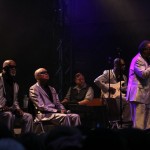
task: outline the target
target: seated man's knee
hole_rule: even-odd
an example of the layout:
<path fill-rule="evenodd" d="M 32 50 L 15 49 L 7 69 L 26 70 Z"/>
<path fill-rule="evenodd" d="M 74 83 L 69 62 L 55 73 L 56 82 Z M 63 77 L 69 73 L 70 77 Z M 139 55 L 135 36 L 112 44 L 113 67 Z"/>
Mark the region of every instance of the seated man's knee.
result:
<path fill-rule="evenodd" d="M 80 117 L 79 114 L 73 114 L 72 113 L 73 117 L 78 118 Z"/>
<path fill-rule="evenodd" d="M 31 121 L 29 120 L 33 120 L 33 116 L 31 114 L 27 113 L 25 113 L 25 116 L 26 120 Z"/>

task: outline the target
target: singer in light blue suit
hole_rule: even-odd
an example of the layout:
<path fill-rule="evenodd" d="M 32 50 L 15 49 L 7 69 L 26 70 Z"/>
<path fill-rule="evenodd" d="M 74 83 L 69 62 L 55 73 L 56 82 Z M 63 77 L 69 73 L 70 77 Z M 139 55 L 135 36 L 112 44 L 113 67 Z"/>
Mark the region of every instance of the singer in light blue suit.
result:
<path fill-rule="evenodd" d="M 49 85 L 48 84 L 49 79 L 49 75 L 46 69 L 44 68 L 40 68 L 36 70 L 34 75 L 36 80 L 37 80 L 37 83 L 30 87 L 29 92 L 30 99 L 33 103 L 37 111 L 36 112 L 36 116 L 35 121 L 44 120 L 50 120 L 54 123 L 59 125 L 68 126 L 77 126 L 81 125 L 80 116 L 77 114 L 68 113 L 68 112 L 60 102 L 58 95 L 54 87 L 52 87 Z"/>
<path fill-rule="evenodd" d="M 149 61 L 150 55 L 150 41 L 148 40 L 143 40 L 139 46 L 139 52 L 132 60 L 130 66 L 129 73 L 129 77 L 127 93 L 127 100 L 130 101 L 131 105 L 132 115 L 133 127 L 142 129 L 146 129 L 150 128 L 150 59 Z"/>

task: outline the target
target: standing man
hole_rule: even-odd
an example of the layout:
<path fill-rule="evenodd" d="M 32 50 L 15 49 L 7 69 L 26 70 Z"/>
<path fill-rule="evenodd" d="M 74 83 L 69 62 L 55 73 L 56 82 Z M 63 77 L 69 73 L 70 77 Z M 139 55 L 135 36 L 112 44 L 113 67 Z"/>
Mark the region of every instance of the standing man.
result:
<path fill-rule="evenodd" d="M 60 103 L 57 92 L 56 92 L 55 88 L 50 86 L 48 82 L 49 82 L 49 75 L 46 69 L 44 68 L 40 68 L 35 71 L 34 75 L 37 82 L 38 83 L 36 83 L 30 87 L 29 92 L 29 94 L 30 98 L 34 105 L 36 109 L 36 119 L 39 120 L 50 120 L 54 123 L 59 125 L 70 126 L 77 126 L 81 125 L 80 118 L 81 117 L 77 114 L 67 113 L 67 111 L 61 103 Z"/>
<path fill-rule="evenodd" d="M 114 67 L 112 69 L 108 70 L 104 70 L 103 74 L 102 74 L 95 79 L 94 82 L 101 90 L 101 98 L 104 99 L 110 98 L 114 98 L 114 100 L 116 100 L 118 108 L 119 111 L 120 109 L 120 95 L 121 93 L 122 111 L 122 120 L 125 122 L 131 121 L 130 105 L 129 104 L 126 100 L 127 81 L 127 78 L 125 74 L 124 75 L 125 65 L 125 61 L 121 58 L 118 58 L 114 59 Z M 120 81 L 121 83 L 121 88 L 120 85 Z"/>
<path fill-rule="evenodd" d="M 18 97 L 19 87 L 15 79 L 16 75 L 16 62 L 13 60 L 6 60 L 5 62 L 4 60 L 3 66 L 2 73 L 0 73 L 0 123 L 6 124 L 5 125 L 13 132 L 14 125 L 14 121 L 17 119 L 21 121 L 21 123 L 22 131 L 21 129 L 22 134 L 29 132 L 33 132 L 32 131 L 33 122 L 32 115 L 28 113 L 22 111 L 20 107 L 19 108 Z"/>
<path fill-rule="evenodd" d="M 127 99 L 129 102 L 130 100 L 132 113 L 133 127 L 142 129 L 146 129 L 150 128 L 150 42 L 149 40 L 145 40 L 141 42 L 138 48 L 139 53 L 132 59 L 130 66 L 129 73 L 129 77 L 127 93 Z"/>

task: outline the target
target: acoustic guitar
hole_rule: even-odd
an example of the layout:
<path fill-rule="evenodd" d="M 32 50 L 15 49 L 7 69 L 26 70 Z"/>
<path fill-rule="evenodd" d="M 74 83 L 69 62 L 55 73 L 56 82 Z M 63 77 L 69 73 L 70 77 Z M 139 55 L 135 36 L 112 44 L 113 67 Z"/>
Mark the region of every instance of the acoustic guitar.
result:
<path fill-rule="evenodd" d="M 109 90 L 106 92 L 105 93 L 102 89 L 102 94 L 104 98 L 112 98 L 116 98 L 120 96 L 120 91 L 121 93 L 120 88 L 120 82 L 118 82 L 114 84 L 110 84 L 110 88 L 111 87 L 117 90 L 115 92 L 114 94 L 110 93 L 110 97 L 109 96 Z M 121 88 L 124 83 L 124 81 L 121 81 Z M 126 96 L 124 95 L 126 94 L 122 93 L 121 92 L 122 96 Z M 109 84 L 107 84 L 108 85 L 109 87 Z"/>

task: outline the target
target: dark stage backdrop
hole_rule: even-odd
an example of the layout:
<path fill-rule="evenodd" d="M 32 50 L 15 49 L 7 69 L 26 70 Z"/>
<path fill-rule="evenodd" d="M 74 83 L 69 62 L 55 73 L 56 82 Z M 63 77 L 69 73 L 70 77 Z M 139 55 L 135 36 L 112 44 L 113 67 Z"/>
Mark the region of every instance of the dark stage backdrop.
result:
<path fill-rule="evenodd" d="M 99 89 L 93 84 L 93 80 L 102 73 L 104 69 L 107 69 L 111 67 L 113 63 L 113 59 L 120 56 L 124 58 L 126 62 L 126 72 L 127 76 L 130 62 L 133 56 L 138 52 L 137 48 L 141 41 L 146 39 L 150 39 L 150 15 L 149 17 L 150 11 L 149 6 L 150 2 L 146 0 L 127 0 L 123 1 L 113 0 L 69 0 L 67 4 L 68 11 L 67 15 L 70 20 L 70 24 L 72 40 L 73 54 L 74 62 L 73 67 L 74 71 L 79 70 L 84 71 L 86 76 L 87 81 L 94 87 L 95 91 L 95 97 L 99 96 Z M 110 58 L 111 65 L 108 64 Z"/>
<path fill-rule="evenodd" d="M 145 39 L 150 39 L 150 8 L 149 10 L 150 2 L 146 0 L 128 0 L 124 1 L 112 0 L 37 0 L 0 0 L 0 65 L 6 59 L 14 59 L 17 63 L 17 75 L 22 96 L 27 93 L 29 88 L 35 81 L 33 74 L 35 70 L 40 67 L 46 67 L 48 70 L 52 79 L 51 83 L 58 91 L 59 89 L 58 83 L 53 81 L 58 68 L 57 64 L 59 60 L 57 49 L 61 38 L 64 46 L 61 50 L 65 51 L 65 47 L 69 48 L 72 53 L 71 58 L 71 66 L 72 76 L 75 72 L 80 71 L 84 73 L 88 84 L 92 85 L 95 91 L 95 97 L 99 97 L 99 89 L 94 85 L 93 81 L 104 69 L 108 69 L 110 67 L 108 63 L 108 58 L 112 63 L 114 58 L 119 56 L 120 53 L 126 62 L 126 73 L 128 76 L 128 70 L 131 59 L 137 52 L 137 49 L 140 42 Z M 62 16 L 60 17 L 58 4 L 61 4 L 62 12 Z M 64 87 L 63 97 L 69 87 Z M 63 61 L 67 60 L 68 56 L 63 55 Z M 72 83 L 68 80 L 68 85 Z M 69 42 L 67 41 L 69 36 Z"/>
<path fill-rule="evenodd" d="M 56 51 L 57 46 L 59 37 L 59 30 L 57 21 L 58 17 L 56 2 L 53 0 L 47 1 L 49 0 L 38 0 L 40 1 L 34 0 L 0 0 L 0 59 L 0 64 L 7 59 L 14 59 L 17 64 L 17 77 L 20 87 L 20 91 L 23 98 L 23 94 L 28 94 L 28 90 L 31 85 L 35 83 L 34 75 L 34 71 L 39 67 L 43 67 L 47 68 L 50 73 L 52 79 L 56 71 L 55 66 L 56 66 L 56 62 L 58 58 Z"/>

